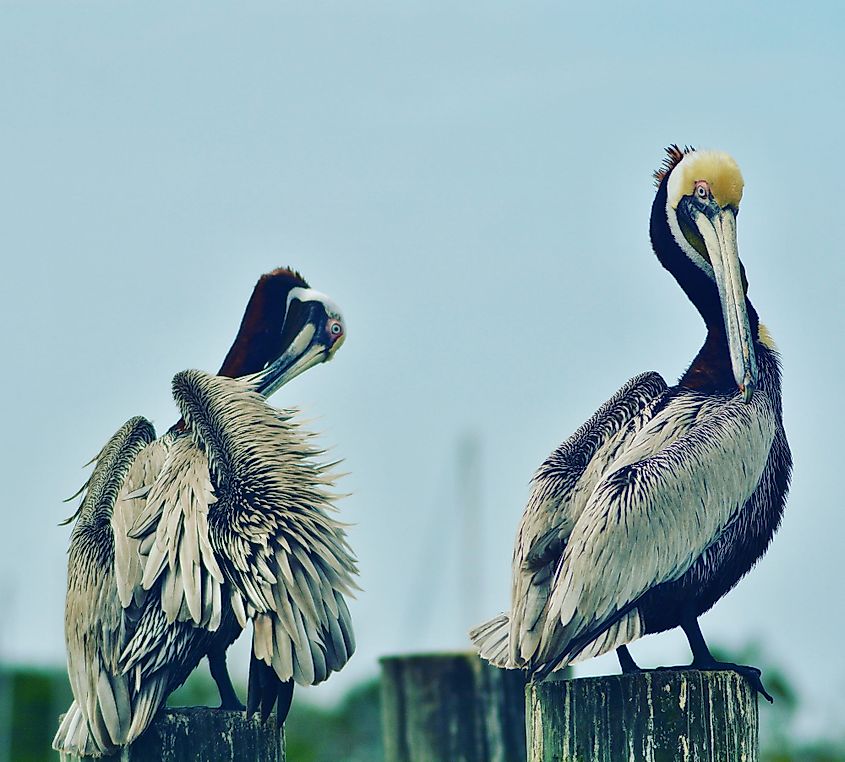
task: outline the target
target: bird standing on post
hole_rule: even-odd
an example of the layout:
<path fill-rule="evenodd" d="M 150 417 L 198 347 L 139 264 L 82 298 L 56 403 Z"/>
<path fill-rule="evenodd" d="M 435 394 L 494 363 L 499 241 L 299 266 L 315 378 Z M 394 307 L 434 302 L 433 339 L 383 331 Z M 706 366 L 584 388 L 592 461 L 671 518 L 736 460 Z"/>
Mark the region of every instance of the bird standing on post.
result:
<path fill-rule="evenodd" d="M 74 699 L 54 740 L 55 749 L 81 755 L 106 755 L 139 737 L 169 694 L 182 683 L 205 654 L 225 707 L 240 706 L 225 668 L 225 651 L 250 618 L 255 626 L 253 657 L 275 673 L 250 679 L 251 703 L 268 713 L 280 691 L 289 700 L 293 680 L 316 683 L 344 665 L 354 649 L 350 618 L 343 596 L 354 588 L 355 564 L 340 524 L 331 517 L 330 472 L 290 412 L 271 409 L 264 399 L 299 373 L 332 357 L 344 339 L 344 326 L 338 309 L 293 271 L 279 270 L 262 277 L 253 294 L 237 338 L 220 372 L 233 375 L 252 374 L 238 380 L 187 370 L 174 377 L 173 392 L 184 418 L 158 441 L 151 424 L 139 416 L 128 421 L 102 449 L 84 494 L 71 540 L 66 611 L 68 668 Z"/>
<path fill-rule="evenodd" d="M 517 533 L 513 562 L 511 610 L 476 628 L 469 635 L 482 656 L 498 666 L 530 670 L 538 680 L 565 665 L 616 649 L 624 672 L 638 670 L 625 645 L 644 635 L 681 626 L 690 642 L 693 669 L 732 669 L 746 676 L 769 701 L 756 667 L 717 662 L 708 649 L 696 620 L 737 583 L 764 553 L 781 521 L 792 465 L 782 421 L 780 363 L 774 344 L 747 297 L 747 280 L 737 252 L 736 221 L 744 183 L 736 162 L 724 153 L 671 147 L 661 169 L 656 172 L 657 192 L 651 211 L 650 233 L 654 252 L 703 317 L 708 332 L 703 347 L 677 385 L 669 387 L 656 372 L 635 376 L 544 462 L 533 479 L 531 494 Z"/>

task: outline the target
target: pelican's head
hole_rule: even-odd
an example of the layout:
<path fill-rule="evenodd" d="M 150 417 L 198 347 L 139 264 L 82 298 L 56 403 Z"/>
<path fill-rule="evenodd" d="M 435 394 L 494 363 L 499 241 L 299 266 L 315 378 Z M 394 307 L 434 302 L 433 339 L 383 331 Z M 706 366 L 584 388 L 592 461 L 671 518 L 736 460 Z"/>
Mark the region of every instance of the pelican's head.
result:
<path fill-rule="evenodd" d="M 253 291 L 243 317 L 238 334 L 217 375 L 239 377 L 253 375 L 257 383 L 263 385 L 259 391 L 269 395 L 289 380 L 313 365 L 331 359 L 345 337 L 345 327 L 339 309 L 328 297 L 312 289 L 299 273 L 289 268 L 279 268 L 261 276 Z"/>
<path fill-rule="evenodd" d="M 746 298 L 747 284 L 737 250 L 736 219 L 743 190 L 743 179 L 737 163 L 726 152 L 682 150 L 672 145 L 662 169 L 655 173 L 658 185 L 658 194 L 652 214 L 652 240 L 657 254 L 663 264 L 670 269 L 707 320 L 722 320 L 727 339 L 734 378 L 745 401 L 749 401 L 756 387 L 758 371 Z M 661 246 L 654 219 L 663 214 L 676 247 Z M 687 263 L 675 262 L 678 250 Z"/>
<path fill-rule="evenodd" d="M 345 340 L 346 328 L 340 311 L 336 304 L 326 295 L 306 287 L 294 287 L 288 292 L 283 324 L 280 328 L 281 338 L 281 352 L 276 358 L 270 359 L 265 368 L 253 375 L 252 382 L 259 393 L 268 396 L 298 375 L 314 365 L 330 360 Z"/>

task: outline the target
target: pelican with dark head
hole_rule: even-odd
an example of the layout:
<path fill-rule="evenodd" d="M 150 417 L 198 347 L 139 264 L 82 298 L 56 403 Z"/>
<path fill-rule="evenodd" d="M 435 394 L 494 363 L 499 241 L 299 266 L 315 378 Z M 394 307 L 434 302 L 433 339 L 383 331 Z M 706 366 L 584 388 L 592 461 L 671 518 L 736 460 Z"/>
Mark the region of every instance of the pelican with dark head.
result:
<path fill-rule="evenodd" d="M 240 706 L 225 667 L 225 651 L 250 618 L 263 637 L 270 628 L 271 640 L 259 638 L 253 651 L 270 666 L 282 665 L 277 681 L 320 679 L 341 668 L 355 647 L 343 594 L 354 588 L 355 565 L 341 526 L 331 517 L 330 472 L 291 412 L 269 408 L 264 398 L 307 369 L 333 358 L 346 333 L 338 307 L 291 270 L 280 269 L 261 277 L 253 293 L 237 337 L 220 371 L 228 377 L 187 370 L 174 377 L 173 391 L 183 419 L 157 440 L 152 425 L 140 416 L 129 420 L 104 446 L 86 486 L 70 542 L 66 612 L 68 668 L 74 699 L 54 740 L 56 750 L 81 756 L 110 754 L 140 736 L 165 700 L 187 677 L 203 656 L 207 656 L 224 706 Z M 295 634 L 286 641 L 271 635 L 279 617 Z M 263 708 L 271 680 L 262 674 Z M 306 654 L 320 665 L 308 671 Z"/>
<path fill-rule="evenodd" d="M 782 421 L 780 362 L 775 347 L 747 296 L 748 283 L 738 254 L 736 224 L 744 183 L 736 162 L 725 153 L 672 147 L 656 175 L 657 191 L 651 210 L 650 234 L 655 253 L 702 315 L 708 332 L 704 344 L 678 383 L 670 387 L 656 372 L 644 373 L 630 380 L 544 462 L 533 479 L 530 497 L 518 530 L 513 559 L 511 610 L 476 628 L 470 635 L 482 656 L 500 666 L 529 670 L 537 680 L 563 666 L 617 648 L 623 672 L 638 670 L 625 645 L 644 635 L 681 626 L 689 641 L 695 669 L 735 669 L 768 698 L 756 668 L 716 661 L 707 647 L 697 621 L 746 574 L 766 550 L 781 521 L 792 465 Z"/>

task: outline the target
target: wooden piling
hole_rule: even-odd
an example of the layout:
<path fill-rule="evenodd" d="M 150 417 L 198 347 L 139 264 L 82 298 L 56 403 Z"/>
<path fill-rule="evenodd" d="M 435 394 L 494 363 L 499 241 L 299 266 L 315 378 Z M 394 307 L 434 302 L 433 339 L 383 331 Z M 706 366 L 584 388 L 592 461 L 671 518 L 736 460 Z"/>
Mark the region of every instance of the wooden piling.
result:
<path fill-rule="evenodd" d="M 274 715 L 264 724 L 257 715 L 248 720 L 244 711 L 230 711 L 200 707 L 183 707 L 162 711 L 140 738 L 129 746 L 122 749 L 120 754 L 107 758 L 116 762 L 245 762 L 285 762 L 283 729 L 278 727 Z M 79 762 L 93 758 L 62 755 L 62 762 Z"/>
<path fill-rule="evenodd" d="M 636 674 L 537 683 L 526 687 L 526 725 L 529 762 L 758 762 L 758 717 L 757 696 L 746 680 L 731 671 L 705 672 L 691 671 L 653 671 Z"/>
<path fill-rule="evenodd" d="M 382 707 L 385 762 L 523 762 L 525 758 L 525 678 L 522 672 L 500 670 L 483 661 L 475 654 L 457 653 L 386 657 L 382 659 Z"/>

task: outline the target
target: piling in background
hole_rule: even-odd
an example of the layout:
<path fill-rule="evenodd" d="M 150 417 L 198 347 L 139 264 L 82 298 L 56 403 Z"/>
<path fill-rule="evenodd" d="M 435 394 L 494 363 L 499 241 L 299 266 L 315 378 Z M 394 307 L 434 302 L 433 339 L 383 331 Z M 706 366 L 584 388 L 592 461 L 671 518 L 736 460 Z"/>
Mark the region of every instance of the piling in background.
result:
<path fill-rule="evenodd" d="M 382 659 L 382 706 L 385 758 L 387 762 L 521 762 L 526 759 L 525 742 L 525 678 L 522 672 L 500 670 L 483 661 L 475 654 L 457 653 L 386 657 Z"/>

